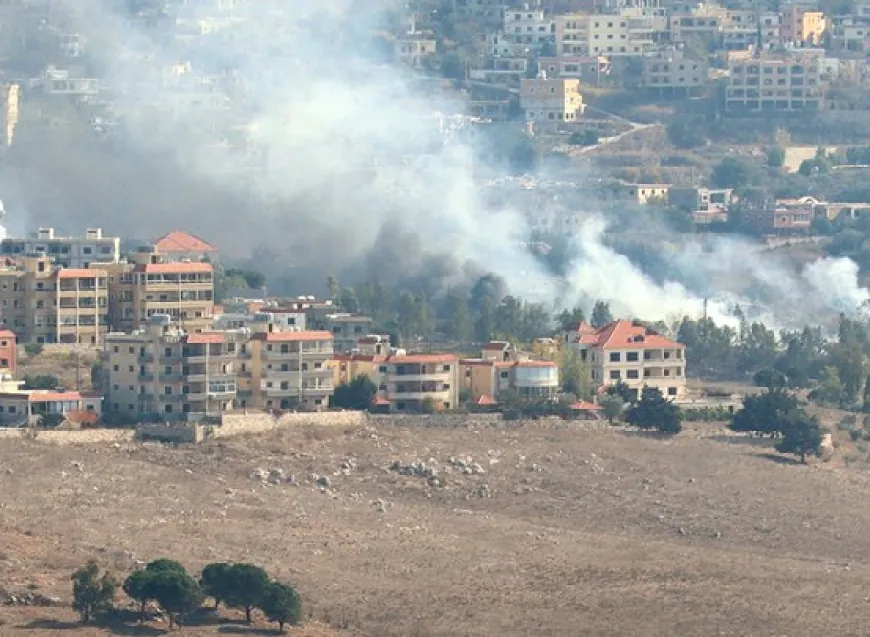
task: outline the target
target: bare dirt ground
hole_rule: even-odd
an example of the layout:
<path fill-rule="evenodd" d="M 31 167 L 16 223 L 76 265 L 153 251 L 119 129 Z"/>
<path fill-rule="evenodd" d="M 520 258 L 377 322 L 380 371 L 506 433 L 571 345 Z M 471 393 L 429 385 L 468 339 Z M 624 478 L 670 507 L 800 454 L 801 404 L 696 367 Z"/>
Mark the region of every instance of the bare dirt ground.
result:
<path fill-rule="evenodd" d="M 24 441 L 3 441 L 0 451 L 0 586 L 10 591 L 35 590 L 69 600 L 69 573 L 91 557 L 122 577 L 139 562 L 161 557 L 176 557 L 195 570 L 214 560 L 254 561 L 299 588 L 315 624 L 294 633 L 303 637 L 408 636 L 598 635 L 687 636 L 861 635 L 870 623 L 870 505 L 870 479 L 866 473 L 831 465 L 801 466 L 774 454 L 766 444 L 732 436 L 713 425 L 695 425 L 673 440 L 612 429 L 538 425 L 515 428 L 443 429 L 380 424 L 355 430 L 299 429 L 235 441 L 178 448 L 153 444 L 106 447 L 59 447 Z M 0 635 L 157 635 L 162 626 L 79 629 L 65 608 L 0 607 Z M 262 634 L 268 626 L 262 622 L 252 629 L 239 625 L 184 627 L 182 635 Z M 393 462 L 426 464 L 405 471 L 419 474 L 436 465 L 443 484 L 389 469 Z M 258 467 L 265 474 L 278 468 L 297 482 L 276 484 L 251 475 Z M 313 482 L 325 474 L 330 487 L 320 490 Z"/>

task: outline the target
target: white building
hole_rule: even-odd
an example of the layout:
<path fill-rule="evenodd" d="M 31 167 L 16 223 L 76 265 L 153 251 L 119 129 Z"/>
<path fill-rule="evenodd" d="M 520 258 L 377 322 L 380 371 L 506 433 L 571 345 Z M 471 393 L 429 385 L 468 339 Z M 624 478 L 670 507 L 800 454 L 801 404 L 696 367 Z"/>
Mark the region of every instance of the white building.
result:
<path fill-rule="evenodd" d="M 109 263 L 117 263 L 120 259 L 120 237 L 104 237 L 101 228 L 88 229 L 84 237 L 66 237 L 56 236 L 54 228 L 40 228 L 35 235 L 24 239 L 8 237 L 0 241 L 0 255 L 14 257 L 22 257 L 26 255 L 47 255 L 58 265 L 68 268 L 87 268 L 92 262 Z"/>

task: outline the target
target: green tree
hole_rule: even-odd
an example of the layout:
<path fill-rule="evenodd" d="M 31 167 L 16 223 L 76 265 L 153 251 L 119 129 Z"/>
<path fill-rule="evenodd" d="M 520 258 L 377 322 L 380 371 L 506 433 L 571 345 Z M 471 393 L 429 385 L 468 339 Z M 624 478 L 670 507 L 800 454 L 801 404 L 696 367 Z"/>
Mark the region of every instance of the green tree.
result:
<path fill-rule="evenodd" d="M 291 586 L 277 582 L 270 582 L 259 606 L 269 621 L 279 623 L 279 630 L 283 633 L 285 624 L 298 625 L 302 618 L 302 604 L 301 599 L 297 593 Z"/>
<path fill-rule="evenodd" d="M 468 302 L 466 298 L 458 294 L 449 293 L 446 300 L 447 312 L 447 318 L 446 331 L 451 338 L 461 343 L 468 343 L 473 337 L 473 323 Z"/>
<path fill-rule="evenodd" d="M 773 387 L 760 394 L 754 395 L 748 395 L 743 398 L 742 407 L 733 416 L 729 427 L 732 431 L 774 435 L 782 433 L 787 416 L 798 409 L 798 404 L 795 396 L 783 388 Z"/>
<path fill-rule="evenodd" d="M 356 377 L 349 383 L 343 383 L 336 387 L 332 397 L 330 401 L 330 405 L 335 408 L 357 410 L 365 410 L 371 407 L 372 401 L 377 392 L 377 386 L 371 381 L 367 375 L 361 374 Z"/>
<path fill-rule="evenodd" d="M 215 610 L 219 607 L 220 603 L 225 599 L 230 589 L 230 577 L 232 564 L 228 563 L 210 563 L 203 568 L 200 578 L 199 584 L 204 594 L 212 597 L 215 602 Z"/>
<path fill-rule="evenodd" d="M 259 289 L 264 287 L 266 283 L 266 276 L 260 271 L 248 268 L 233 267 L 225 269 L 224 274 L 232 283 L 231 287 L 246 287 L 254 289 Z"/>
<path fill-rule="evenodd" d="M 86 565 L 76 570 L 71 577 L 73 584 L 73 597 L 72 608 L 79 613 L 82 622 L 87 623 L 97 613 L 110 609 L 116 593 L 117 583 L 108 573 L 101 573 L 99 567 L 95 561 L 89 561 Z"/>
<path fill-rule="evenodd" d="M 772 168 L 782 168 L 785 160 L 785 150 L 781 147 L 777 146 L 770 149 L 767 154 L 767 165 Z"/>
<path fill-rule="evenodd" d="M 33 357 L 37 356 L 43 352 L 44 348 L 43 343 L 37 342 L 29 342 L 24 345 L 25 354 L 29 357 Z"/>
<path fill-rule="evenodd" d="M 740 341 L 737 356 L 737 371 L 746 372 L 772 366 L 776 359 L 778 350 L 775 333 L 763 324 L 758 322 L 741 326 Z"/>
<path fill-rule="evenodd" d="M 154 573 L 171 571 L 183 573 L 187 573 L 186 568 L 178 561 L 166 558 L 160 558 L 150 562 L 146 565 L 145 570 L 151 573 Z"/>
<path fill-rule="evenodd" d="M 625 406 L 625 404 L 621 397 L 614 395 L 606 395 L 600 401 L 600 405 L 602 408 L 604 416 L 607 418 L 609 423 L 613 424 L 614 420 L 619 418 L 622 414 Z"/>
<path fill-rule="evenodd" d="M 53 390 L 61 386 L 61 382 L 58 377 L 50 374 L 41 374 L 37 375 L 25 375 L 22 380 L 24 381 L 23 389 L 32 390 L 47 390 Z"/>
<path fill-rule="evenodd" d="M 842 404 L 851 405 L 857 401 L 861 391 L 866 373 L 865 356 L 858 342 L 848 342 L 829 346 L 829 361 L 836 369 L 842 385 Z"/>
<path fill-rule="evenodd" d="M 153 598 L 169 616 L 169 629 L 173 628 L 178 622 L 178 616 L 199 608 L 203 601 L 204 595 L 197 582 L 185 572 L 174 570 L 166 570 L 150 573 L 148 585 Z"/>
<path fill-rule="evenodd" d="M 572 310 L 565 309 L 556 316 L 556 322 L 560 331 L 566 331 L 570 328 L 575 326 L 585 320 L 585 313 L 583 309 L 575 306 Z"/>
<path fill-rule="evenodd" d="M 341 290 L 338 303 L 343 311 L 351 313 L 358 313 L 360 310 L 360 305 L 356 293 L 353 288 L 346 287 Z"/>
<path fill-rule="evenodd" d="M 421 409 L 422 413 L 429 414 L 435 414 L 438 410 L 438 405 L 435 400 L 432 396 L 426 396 L 421 403 Z"/>
<path fill-rule="evenodd" d="M 592 383 L 591 374 L 587 364 L 582 359 L 580 354 L 569 344 L 564 344 L 559 353 L 559 371 L 562 391 L 573 394 L 582 400 L 591 398 L 592 392 Z"/>
<path fill-rule="evenodd" d="M 809 395 L 810 400 L 820 403 L 838 406 L 844 401 L 844 390 L 837 367 L 827 366 L 823 368 L 819 384 Z"/>
<path fill-rule="evenodd" d="M 731 157 L 727 157 L 716 165 L 711 176 L 712 183 L 719 188 L 745 188 L 752 185 L 754 181 L 754 172 L 752 168 L 745 160 Z"/>
<path fill-rule="evenodd" d="M 139 620 L 141 622 L 145 621 L 145 616 L 147 603 L 153 599 L 153 593 L 150 584 L 153 573 L 141 569 L 132 572 L 123 582 L 122 589 L 130 598 L 139 603 L 140 607 Z"/>
<path fill-rule="evenodd" d="M 782 453 L 789 453 L 799 455 L 802 463 L 805 463 L 807 454 L 817 455 L 821 452 L 822 432 L 818 418 L 809 415 L 802 410 L 797 410 L 788 414 L 782 424 L 784 437 L 776 446 L 776 450 Z"/>
<path fill-rule="evenodd" d="M 776 369 L 770 368 L 759 370 L 753 377 L 753 381 L 756 386 L 769 388 L 786 387 L 788 383 L 788 379 L 786 375 Z"/>
<path fill-rule="evenodd" d="M 225 601 L 230 607 L 245 609 L 246 623 L 251 623 L 251 611 L 260 604 L 268 588 L 270 580 L 266 572 L 261 568 L 252 564 L 244 563 L 238 563 L 232 565 L 228 578 L 230 584 Z"/>
<path fill-rule="evenodd" d="M 627 419 L 630 425 L 643 429 L 656 429 L 662 433 L 677 434 L 682 430 L 680 410 L 671 400 L 667 400 L 659 389 L 654 387 L 643 387 L 639 401 L 628 410 Z"/>
<path fill-rule="evenodd" d="M 864 385 L 862 410 L 866 413 L 870 413 L 870 376 L 868 376 L 866 380 Z"/>
<path fill-rule="evenodd" d="M 594 305 L 590 321 L 591 325 L 596 328 L 601 328 L 608 324 L 614 320 L 610 308 L 609 303 L 599 300 Z"/>

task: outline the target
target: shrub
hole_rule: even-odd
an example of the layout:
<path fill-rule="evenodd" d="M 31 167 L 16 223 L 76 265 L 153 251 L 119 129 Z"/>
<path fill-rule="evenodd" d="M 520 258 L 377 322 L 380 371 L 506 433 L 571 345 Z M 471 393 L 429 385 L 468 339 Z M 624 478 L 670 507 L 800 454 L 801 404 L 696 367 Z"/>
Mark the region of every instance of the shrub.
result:
<path fill-rule="evenodd" d="M 37 342 L 29 342 L 24 345 L 24 349 L 27 356 L 32 357 L 37 356 L 42 353 L 44 349 L 44 344 Z"/>
<path fill-rule="evenodd" d="M 107 573 L 101 573 L 98 565 L 94 561 L 90 561 L 84 566 L 73 573 L 71 577 L 73 584 L 73 601 L 72 606 L 79 614 L 82 622 L 86 623 L 97 613 L 111 608 L 117 587 L 117 582 Z"/>

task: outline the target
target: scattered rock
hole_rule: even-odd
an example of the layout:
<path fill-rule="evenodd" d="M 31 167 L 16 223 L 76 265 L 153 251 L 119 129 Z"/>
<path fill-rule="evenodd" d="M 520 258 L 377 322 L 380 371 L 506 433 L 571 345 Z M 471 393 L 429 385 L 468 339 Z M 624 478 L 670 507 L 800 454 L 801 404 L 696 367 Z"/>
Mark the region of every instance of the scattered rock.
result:
<path fill-rule="evenodd" d="M 686 531 L 683 527 L 679 527 L 678 529 L 678 533 L 681 535 L 686 535 Z"/>
<path fill-rule="evenodd" d="M 283 483 L 287 481 L 287 476 L 283 469 L 270 469 L 268 476 L 268 482 L 275 485 Z"/>
<path fill-rule="evenodd" d="M 258 467 L 252 470 L 249 474 L 249 478 L 253 480 L 264 481 L 268 480 L 268 473 L 263 469 Z"/>
<path fill-rule="evenodd" d="M 385 513 L 388 503 L 382 499 L 376 499 L 373 503 L 379 513 Z"/>
<path fill-rule="evenodd" d="M 438 476 L 438 471 L 436 467 L 428 465 L 421 461 L 414 461 L 406 464 L 396 460 L 390 465 L 390 470 L 398 473 L 402 475 L 420 477 L 428 479 Z"/>
<path fill-rule="evenodd" d="M 314 481 L 315 486 L 321 490 L 321 491 L 325 491 L 331 487 L 332 485 L 330 478 L 327 476 L 315 476 Z"/>
<path fill-rule="evenodd" d="M 12 593 L 0 589 L 0 604 L 8 606 L 27 606 L 54 607 L 66 605 L 58 598 L 46 595 L 33 591 L 28 591 Z"/>

